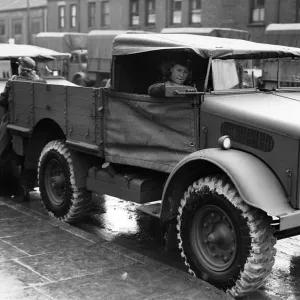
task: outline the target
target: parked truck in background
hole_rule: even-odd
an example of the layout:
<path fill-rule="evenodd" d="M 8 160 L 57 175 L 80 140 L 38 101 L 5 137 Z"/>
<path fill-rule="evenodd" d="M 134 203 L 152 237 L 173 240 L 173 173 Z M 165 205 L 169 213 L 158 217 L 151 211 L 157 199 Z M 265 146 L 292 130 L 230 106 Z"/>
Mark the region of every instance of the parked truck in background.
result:
<path fill-rule="evenodd" d="M 265 61 L 262 67 L 263 74 L 262 75 L 265 87 L 265 88 L 269 89 L 273 89 L 279 87 L 300 87 L 300 61 L 297 57 L 293 59 L 283 59 L 285 60 L 272 59 Z M 292 23 L 280 24 L 274 23 L 267 26 L 265 30 L 265 40 L 267 44 L 282 45 L 292 47 L 300 47 L 300 23 Z M 279 74 L 277 74 L 277 70 L 281 70 Z M 280 67 L 278 68 L 279 63 Z"/>
<path fill-rule="evenodd" d="M 225 38 L 235 39 L 250 40 L 250 35 L 249 31 L 230 28 L 210 27 L 170 27 L 166 28 L 162 28 L 161 33 L 166 34 L 191 34 L 207 36 L 211 36 Z"/>
<path fill-rule="evenodd" d="M 70 58 L 58 59 L 47 65 L 49 70 L 44 72 L 55 74 L 58 73 L 58 75 L 64 77 L 68 80 L 76 84 L 80 85 L 85 86 L 85 82 L 82 79 L 86 73 L 87 65 L 87 33 L 69 32 L 39 32 L 36 36 L 34 41 L 35 45 L 55 50 L 55 51 L 64 52 L 70 53 L 71 57 Z M 44 74 L 40 74 L 43 76 Z"/>
<path fill-rule="evenodd" d="M 76 74 L 77 80 L 81 82 L 86 82 L 85 86 L 104 87 L 110 77 L 111 70 L 112 50 L 113 41 L 116 36 L 120 34 L 129 33 L 144 33 L 144 31 L 137 31 L 133 30 L 129 31 L 121 30 L 93 30 L 88 33 L 87 40 L 87 53 L 88 53 L 86 74 L 80 73 Z"/>

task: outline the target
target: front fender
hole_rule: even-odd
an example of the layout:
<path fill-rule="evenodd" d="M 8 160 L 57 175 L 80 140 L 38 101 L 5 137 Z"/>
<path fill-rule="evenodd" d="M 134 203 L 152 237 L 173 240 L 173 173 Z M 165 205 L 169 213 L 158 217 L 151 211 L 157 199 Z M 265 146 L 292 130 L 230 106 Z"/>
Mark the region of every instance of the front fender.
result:
<path fill-rule="evenodd" d="M 232 149 L 228 150 L 224 150 L 216 148 L 211 148 L 198 151 L 191 154 L 180 161 L 169 176 L 164 189 L 162 199 L 161 214 L 161 222 L 162 224 L 173 219 L 177 212 L 178 206 L 185 190 L 195 181 L 203 177 L 220 173 L 224 173 L 231 179 L 243 201 L 251 206 L 258 208 L 273 216 L 278 216 L 295 211 L 287 201 L 287 195 L 282 185 L 278 179 L 268 166 L 256 157 L 248 153 Z"/>

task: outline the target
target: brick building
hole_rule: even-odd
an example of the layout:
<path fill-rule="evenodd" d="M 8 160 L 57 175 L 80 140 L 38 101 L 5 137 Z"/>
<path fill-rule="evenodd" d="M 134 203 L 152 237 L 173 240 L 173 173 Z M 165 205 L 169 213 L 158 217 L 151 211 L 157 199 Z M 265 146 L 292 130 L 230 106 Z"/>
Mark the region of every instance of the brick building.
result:
<path fill-rule="evenodd" d="M 140 29 L 158 32 L 165 27 L 227 27 L 249 31 L 253 41 L 265 41 L 264 33 L 266 26 L 271 23 L 295 23 L 300 22 L 300 0 L 1 0 L 0 9 L 0 41 L 6 41 L 13 36 L 17 42 L 27 42 L 29 36 L 33 36 L 39 31 L 61 31 L 88 32 L 94 29 Z M 30 3 L 30 12 L 29 19 L 26 3 Z M 31 25 L 28 32 L 28 19 Z"/>
<path fill-rule="evenodd" d="M 0 43 L 7 43 L 10 37 L 15 39 L 15 43 L 24 44 L 32 43 L 35 35 L 40 32 L 47 30 L 47 0 L 1 0 L 0 7 Z"/>

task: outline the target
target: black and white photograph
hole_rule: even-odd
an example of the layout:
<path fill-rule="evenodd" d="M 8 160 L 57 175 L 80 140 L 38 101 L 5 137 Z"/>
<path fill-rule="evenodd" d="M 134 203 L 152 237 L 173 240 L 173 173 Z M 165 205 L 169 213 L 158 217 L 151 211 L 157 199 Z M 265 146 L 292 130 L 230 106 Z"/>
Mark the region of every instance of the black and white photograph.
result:
<path fill-rule="evenodd" d="M 0 300 L 300 300 L 300 0 L 0 0 Z"/>

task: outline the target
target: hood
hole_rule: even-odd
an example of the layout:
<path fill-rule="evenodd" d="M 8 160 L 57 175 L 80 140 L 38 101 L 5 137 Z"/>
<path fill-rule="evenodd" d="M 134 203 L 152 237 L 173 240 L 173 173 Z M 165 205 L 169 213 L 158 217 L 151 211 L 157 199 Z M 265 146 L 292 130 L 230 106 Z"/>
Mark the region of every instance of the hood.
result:
<path fill-rule="evenodd" d="M 254 127 L 299 139 L 300 135 L 300 92 L 272 92 L 268 93 L 260 92 L 254 92 L 245 94 L 210 95 L 206 97 L 202 105 L 202 111 L 244 124 L 250 125 Z"/>

